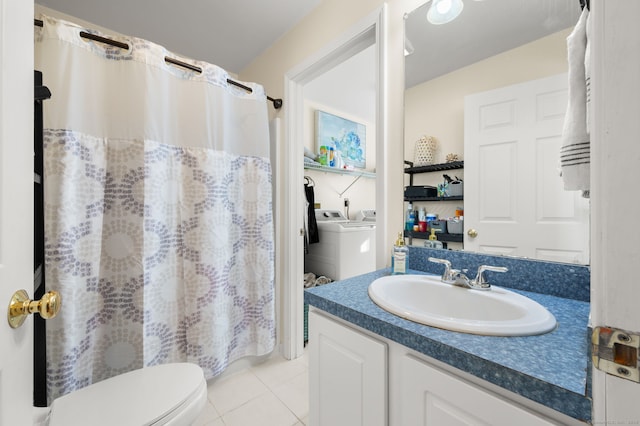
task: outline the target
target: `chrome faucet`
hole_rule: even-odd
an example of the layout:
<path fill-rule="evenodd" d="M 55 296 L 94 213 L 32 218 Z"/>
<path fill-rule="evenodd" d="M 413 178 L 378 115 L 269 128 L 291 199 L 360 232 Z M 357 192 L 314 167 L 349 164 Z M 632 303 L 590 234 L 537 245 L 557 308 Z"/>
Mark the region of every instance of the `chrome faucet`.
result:
<path fill-rule="evenodd" d="M 502 272 L 507 272 L 509 268 L 484 265 L 479 266 L 475 279 L 469 279 L 466 274 L 467 270 L 451 269 L 451 262 L 445 259 L 429 257 L 428 260 L 432 262 L 445 265 L 445 269 L 441 278 L 442 282 L 471 289 L 484 290 L 489 290 L 491 287 L 490 283 L 486 281 L 483 272 L 485 271 Z"/>

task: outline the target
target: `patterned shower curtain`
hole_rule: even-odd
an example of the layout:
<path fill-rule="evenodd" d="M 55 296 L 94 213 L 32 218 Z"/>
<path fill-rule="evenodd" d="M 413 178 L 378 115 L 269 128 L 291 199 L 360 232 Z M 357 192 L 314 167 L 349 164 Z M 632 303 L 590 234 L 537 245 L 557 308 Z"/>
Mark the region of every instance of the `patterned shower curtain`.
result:
<path fill-rule="evenodd" d="M 202 366 L 208 379 L 222 372 L 229 363 L 244 356 L 268 354 L 275 346 L 274 281 L 274 238 L 266 97 L 261 86 L 247 82 L 253 93 L 228 85 L 226 71 L 210 64 L 181 58 L 148 41 L 131 37 L 114 37 L 43 15 L 44 26 L 36 29 L 36 69 L 43 71 L 45 83 L 53 94 L 45 109 L 45 229 L 47 289 L 60 291 L 64 303 L 59 316 L 47 323 L 47 375 L 49 401 L 100 380 L 142 367 L 171 362 L 192 362 Z M 81 38 L 79 31 L 98 34 L 128 44 L 128 50 Z M 165 63 L 165 55 L 202 68 L 200 73 Z"/>

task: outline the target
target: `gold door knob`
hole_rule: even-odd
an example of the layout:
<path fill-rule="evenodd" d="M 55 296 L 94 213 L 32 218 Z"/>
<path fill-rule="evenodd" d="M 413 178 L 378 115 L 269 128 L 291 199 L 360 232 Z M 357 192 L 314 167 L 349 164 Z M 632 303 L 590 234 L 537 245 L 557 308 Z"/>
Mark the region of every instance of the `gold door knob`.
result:
<path fill-rule="evenodd" d="M 468 235 L 472 238 L 474 238 L 478 236 L 478 232 L 474 229 L 470 229 L 468 232 Z"/>
<path fill-rule="evenodd" d="M 17 290 L 12 297 L 8 309 L 8 321 L 11 328 L 18 328 L 23 324 L 29 314 L 38 312 L 42 318 L 47 319 L 55 317 L 59 311 L 61 306 L 61 297 L 57 291 L 50 291 L 44 295 L 39 301 L 30 300 L 28 294 L 25 290 Z"/>

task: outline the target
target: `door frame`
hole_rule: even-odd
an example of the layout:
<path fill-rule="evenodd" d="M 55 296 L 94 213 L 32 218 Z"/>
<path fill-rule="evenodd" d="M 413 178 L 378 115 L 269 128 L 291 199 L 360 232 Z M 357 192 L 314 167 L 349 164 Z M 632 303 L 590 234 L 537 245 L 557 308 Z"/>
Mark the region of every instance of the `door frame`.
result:
<path fill-rule="evenodd" d="M 16 329 L 10 329 L 5 312 L 13 292 L 24 287 L 33 296 L 33 184 L 34 62 L 33 23 L 34 5 L 32 1 L 0 0 L 0 230 L 0 306 L 3 312 L 0 327 L 0 424 L 30 424 L 33 411 L 33 320 L 29 317 L 22 326 Z"/>
<path fill-rule="evenodd" d="M 302 356 L 304 347 L 303 334 L 303 288 L 304 200 L 302 191 L 303 173 L 303 146 L 300 142 L 304 136 L 303 128 L 304 114 L 304 86 L 318 76 L 370 46 L 376 45 L 377 104 L 376 111 L 376 156 L 377 160 L 376 201 L 377 218 L 386 218 L 386 205 L 380 192 L 387 192 L 382 183 L 384 178 L 379 171 L 387 169 L 384 153 L 387 145 L 386 134 L 387 110 L 385 104 L 387 98 L 385 65 L 386 61 L 386 5 L 383 5 L 349 28 L 346 32 L 317 52 L 287 72 L 284 77 L 286 123 L 285 127 L 283 157 L 281 172 L 284 191 L 282 195 L 282 245 L 276 256 L 276 262 L 282 272 L 282 302 L 281 329 L 282 355 L 289 360 Z M 386 223 L 378 220 L 376 228 L 376 238 L 386 235 Z M 380 262 L 384 257 L 379 254 L 384 245 L 377 245 L 377 267 L 384 267 Z"/>
<path fill-rule="evenodd" d="M 640 199 L 630 195 L 640 179 L 640 170 L 637 166 L 640 148 L 636 141 L 640 130 L 640 123 L 637 118 L 640 113 L 640 82 L 638 78 L 640 59 L 637 48 L 640 43 L 640 29 L 637 25 L 637 18 L 640 14 L 640 3 L 635 0 L 620 0 L 615 2 L 591 1 L 590 23 L 591 71 L 591 95 L 592 107 L 590 111 L 591 129 L 591 198 L 592 202 L 591 225 L 591 326 L 609 326 L 640 334 L 640 312 L 637 308 L 638 290 L 633 277 L 637 276 L 637 261 L 640 256 L 639 232 L 632 219 L 629 226 L 619 227 L 621 217 L 637 218 L 640 213 Z M 594 368 L 592 380 L 593 413 L 592 420 L 594 424 L 633 424 L 640 419 L 640 384 L 612 376 Z M 625 185 L 611 185 L 611 179 L 617 179 L 622 174 Z"/>

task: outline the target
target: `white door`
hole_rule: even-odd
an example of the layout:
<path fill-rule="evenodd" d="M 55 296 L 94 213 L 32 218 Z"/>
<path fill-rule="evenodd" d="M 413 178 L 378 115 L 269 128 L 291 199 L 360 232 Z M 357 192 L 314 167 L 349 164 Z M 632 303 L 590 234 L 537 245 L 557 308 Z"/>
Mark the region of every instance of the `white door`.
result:
<path fill-rule="evenodd" d="M 578 191 L 566 192 L 558 172 L 562 130 L 567 101 L 567 75 L 563 74 L 477 94 L 465 97 L 465 232 L 464 250 L 495 254 L 514 255 L 546 260 L 585 264 L 589 263 L 589 204 Z M 473 237 L 472 229 L 478 233 Z"/>
<path fill-rule="evenodd" d="M 0 205 L 0 312 L 0 413 L 0 426 L 32 424 L 32 376 L 33 321 L 29 318 L 22 327 L 14 330 L 9 327 L 5 313 L 12 295 L 18 289 L 25 289 L 33 296 L 33 92 L 33 1 L 0 0 Z"/>

